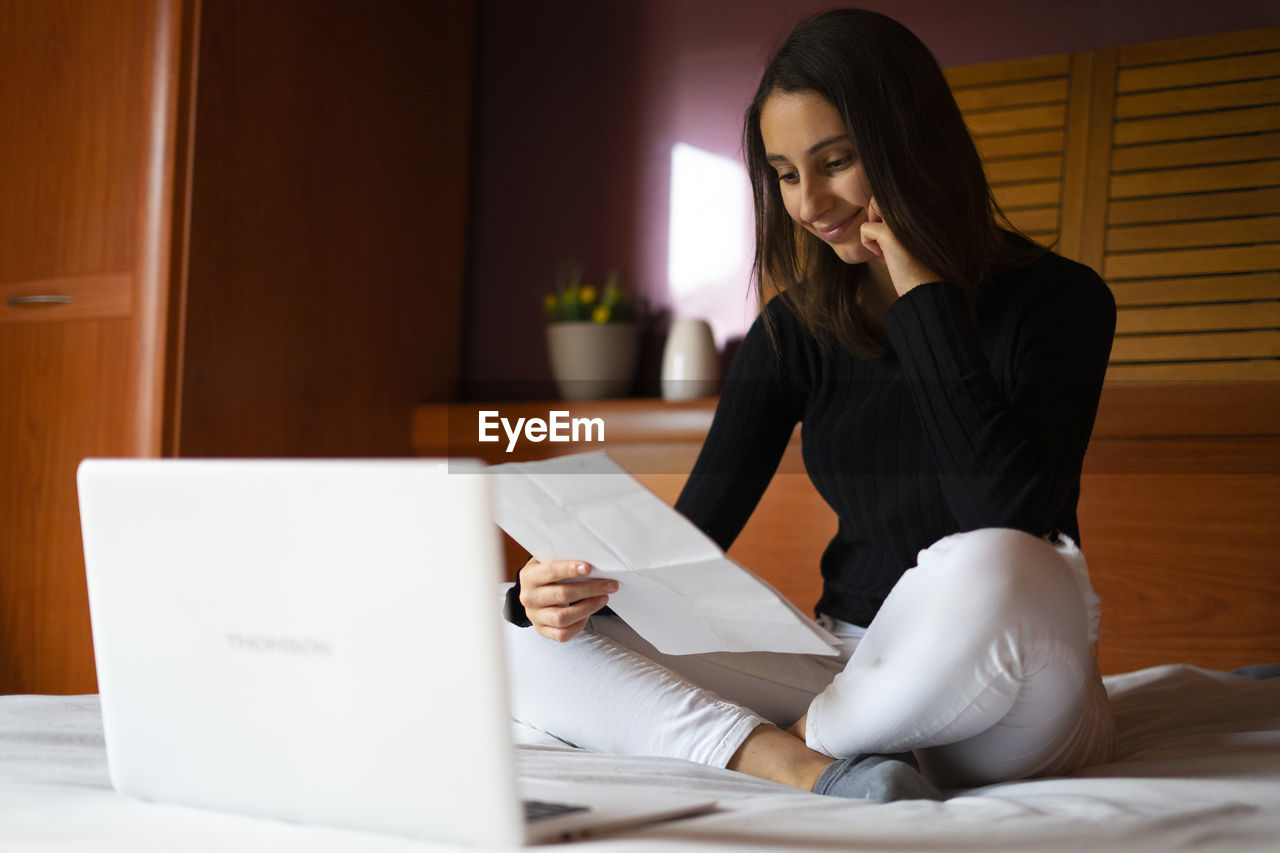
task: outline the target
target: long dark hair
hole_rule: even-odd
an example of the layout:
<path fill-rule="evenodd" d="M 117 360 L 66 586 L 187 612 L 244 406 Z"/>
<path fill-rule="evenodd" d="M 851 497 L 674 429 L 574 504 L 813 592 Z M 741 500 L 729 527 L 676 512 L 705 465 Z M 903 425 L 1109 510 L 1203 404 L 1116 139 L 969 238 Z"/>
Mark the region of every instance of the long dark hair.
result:
<path fill-rule="evenodd" d="M 799 24 L 769 61 L 744 121 L 744 148 L 754 196 L 756 247 L 752 279 L 762 303 L 771 285 L 781 291 L 804 324 L 825 344 L 833 339 L 854 354 L 875 355 L 882 349 L 862 324 L 856 307 L 858 291 L 867 275 L 864 264 L 846 265 L 819 238 L 793 224 L 782 203 L 776 172 L 767 161 L 760 129 L 760 114 L 766 100 L 775 92 L 814 91 L 835 106 L 849 132 L 882 216 L 907 251 L 930 269 L 964 289 L 972 309 L 983 280 L 995 270 L 1030 261 L 1027 242 L 1011 241 L 997 220 L 1008 226 L 991 193 L 979 155 L 939 65 L 926 46 L 904 26 L 883 14 L 848 8 L 820 14 Z"/>

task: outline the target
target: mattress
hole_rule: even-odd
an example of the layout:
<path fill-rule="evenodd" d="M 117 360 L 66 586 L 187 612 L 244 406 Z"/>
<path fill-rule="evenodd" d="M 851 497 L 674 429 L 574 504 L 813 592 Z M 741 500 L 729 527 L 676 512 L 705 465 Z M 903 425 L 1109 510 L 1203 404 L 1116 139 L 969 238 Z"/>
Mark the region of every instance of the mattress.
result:
<path fill-rule="evenodd" d="M 720 801 L 711 814 L 574 842 L 575 850 L 645 851 L 880 850 L 1086 851 L 1280 850 L 1280 678 L 1260 679 L 1173 664 L 1106 678 L 1117 717 L 1120 747 L 1114 763 L 1084 769 L 1068 777 L 1011 782 L 957 793 L 945 802 L 875 803 L 827 798 L 729 772 L 675 760 L 590 753 L 568 747 L 541 733 L 517 727 L 521 774 L 530 778 L 584 780 L 615 788 L 675 790 Z M 97 696 L 0 696 L 0 849 L 7 851 L 213 851 L 420 851 L 473 849 L 141 802 L 116 795 L 109 784 Z"/>

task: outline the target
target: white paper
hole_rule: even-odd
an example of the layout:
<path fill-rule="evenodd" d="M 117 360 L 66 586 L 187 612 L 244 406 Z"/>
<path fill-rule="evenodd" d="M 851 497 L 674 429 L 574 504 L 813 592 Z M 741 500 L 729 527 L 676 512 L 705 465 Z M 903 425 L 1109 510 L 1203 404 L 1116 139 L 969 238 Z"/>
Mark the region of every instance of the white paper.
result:
<path fill-rule="evenodd" d="M 669 654 L 759 651 L 831 655 L 839 642 L 758 577 L 727 557 L 713 540 L 633 478 L 602 451 L 527 463 L 510 463 L 489 467 L 497 523 L 538 560 L 573 559 L 592 564 L 592 578 L 616 579 L 620 589 L 610 596 L 609 607 L 659 650 Z"/>

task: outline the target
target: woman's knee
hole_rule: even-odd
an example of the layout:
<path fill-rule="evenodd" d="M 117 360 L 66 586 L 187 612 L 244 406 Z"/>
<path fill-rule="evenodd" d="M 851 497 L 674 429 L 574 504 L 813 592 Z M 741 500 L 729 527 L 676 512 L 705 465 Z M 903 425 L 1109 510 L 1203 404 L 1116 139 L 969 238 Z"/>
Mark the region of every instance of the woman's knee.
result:
<path fill-rule="evenodd" d="M 1018 530 L 998 528 L 985 528 L 946 537 L 920 553 L 917 567 L 930 575 L 931 584 L 943 588 L 953 601 L 978 600 L 989 602 L 1040 597 L 1046 594 L 1053 598 L 1075 590 L 1072 568 L 1054 545 L 1046 540 Z"/>
<path fill-rule="evenodd" d="M 1019 530 L 1004 528 L 984 528 L 950 535 L 939 540 L 918 555 L 918 565 L 922 567 L 946 565 L 953 572 L 969 569 L 986 574 L 1015 571 L 1025 565 L 1038 565 L 1062 560 L 1048 541 Z"/>
<path fill-rule="evenodd" d="M 1004 529 L 983 529 L 950 536 L 921 553 L 918 567 L 907 573 L 920 572 L 912 585 L 916 616 L 976 641 L 989 635 L 1023 639 L 1019 642 L 1035 639 L 1088 647 L 1097 625 L 1096 597 L 1092 595 L 1082 557 L 1077 571 L 1065 547 L 1020 531 Z"/>

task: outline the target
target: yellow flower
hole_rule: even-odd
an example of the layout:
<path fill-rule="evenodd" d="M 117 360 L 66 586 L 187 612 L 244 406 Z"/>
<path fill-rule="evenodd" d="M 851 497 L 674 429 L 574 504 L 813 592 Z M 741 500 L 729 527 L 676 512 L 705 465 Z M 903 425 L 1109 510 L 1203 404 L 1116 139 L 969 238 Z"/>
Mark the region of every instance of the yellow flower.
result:
<path fill-rule="evenodd" d="M 548 311 L 555 311 L 557 301 L 555 294 L 547 294 L 544 298 L 544 308 Z"/>
<path fill-rule="evenodd" d="M 610 322 L 611 312 L 608 306 L 602 305 L 598 305 L 592 313 L 592 320 L 596 323 L 602 324 Z"/>
<path fill-rule="evenodd" d="M 593 303 L 596 299 L 597 294 L 595 288 L 589 285 L 585 285 L 581 287 L 579 295 L 581 303 L 586 304 Z"/>

